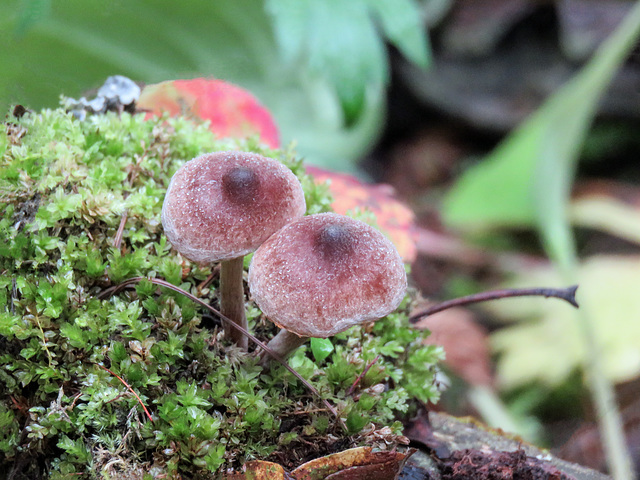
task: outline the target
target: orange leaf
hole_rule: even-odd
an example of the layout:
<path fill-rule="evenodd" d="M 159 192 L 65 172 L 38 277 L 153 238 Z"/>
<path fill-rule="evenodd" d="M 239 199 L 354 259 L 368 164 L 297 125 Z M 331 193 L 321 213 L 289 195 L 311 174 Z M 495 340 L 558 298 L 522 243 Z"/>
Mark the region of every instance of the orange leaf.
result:
<path fill-rule="evenodd" d="M 314 166 L 306 166 L 307 173 L 313 176 L 317 183 L 324 183 L 329 180 L 329 189 L 334 198 L 332 206 L 336 213 L 344 214 L 349 211 L 358 208 L 371 211 L 376 217 L 378 225 L 390 238 L 405 261 L 410 263 L 415 260 L 417 253 L 416 245 L 417 231 L 414 214 L 411 209 L 394 197 L 394 191 L 391 186 L 384 184 L 366 184 L 349 174 L 330 172 Z"/>
<path fill-rule="evenodd" d="M 283 467 L 275 463 L 257 460 L 247 462 L 244 467 L 244 472 L 240 473 L 232 473 L 225 476 L 226 480 L 285 480 L 291 478 L 286 473 Z"/>

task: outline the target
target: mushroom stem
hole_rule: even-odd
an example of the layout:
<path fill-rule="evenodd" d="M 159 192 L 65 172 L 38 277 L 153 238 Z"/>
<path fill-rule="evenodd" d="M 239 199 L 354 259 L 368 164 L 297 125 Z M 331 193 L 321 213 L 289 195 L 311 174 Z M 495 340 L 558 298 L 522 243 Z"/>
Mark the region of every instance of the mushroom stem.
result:
<path fill-rule="evenodd" d="M 222 261 L 220 272 L 220 309 L 221 313 L 230 319 L 236 324 L 247 330 L 247 322 L 245 312 L 243 277 L 243 256 L 236 258 Z M 237 345 L 244 350 L 248 350 L 248 340 L 239 329 L 237 329 L 230 325 L 224 324 L 225 335 Z"/>
<path fill-rule="evenodd" d="M 285 359 L 287 357 L 300 346 L 306 342 L 309 337 L 299 336 L 285 329 L 281 329 L 278 334 L 267 343 L 267 347 L 277 354 L 281 359 Z M 261 361 L 263 367 L 267 366 L 272 359 L 266 352 Z"/>

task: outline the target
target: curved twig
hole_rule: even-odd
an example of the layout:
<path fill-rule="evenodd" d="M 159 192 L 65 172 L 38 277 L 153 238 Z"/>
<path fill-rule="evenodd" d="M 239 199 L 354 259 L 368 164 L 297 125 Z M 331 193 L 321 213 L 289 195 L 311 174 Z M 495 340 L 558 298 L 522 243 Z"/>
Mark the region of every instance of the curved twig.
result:
<path fill-rule="evenodd" d="M 573 306 L 579 308 L 575 295 L 579 285 L 574 285 L 563 289 L 541 288 L 507 289 L 490 291 L 457 298 L 434 305 L 409 317 L 410 323 L 416 323 L 422 318 L 453 307 L 493 300 L 512 297 L 529 296 L 542 296 L 546 298 L 552 297 L 564 300 Z"/>
<path fill-rule="evenodd" d="M 102 292 L 98 296 L 99 299 L 104 299 L 119 292 L 123 289 L 138 283 L 143 280 L 147 280 L 154 284 L 167 288 L 183 295 L 192 301 L 207 309 L 228 325 L 232 326 L 239 331 L 282 365 L 295 377 L 314 395 L 318 397 L 327 408 L 336 418 L 345 432 L 348 432 L 347 426 L 332 405 L 320 395 L 319 391 L 290 366 L 278 355 L 266 345 L 245 329 L 235 323 L 230 319 L 204 301 L 183 289 L 161 279 L 146 277 L 134 277 L 123 282 Z"/>
<path fill-rule="evenodd" d="M 139 403 L 142 407 L 149 420 L 153 423 L 153 419 L 149 411 L 139 396 L 129 384 L 120 376 L 104 366 L 100 364 L 96 364 L 101 368 L 105 370 L 109 373 L 114 376 L 135 396 Z"/>

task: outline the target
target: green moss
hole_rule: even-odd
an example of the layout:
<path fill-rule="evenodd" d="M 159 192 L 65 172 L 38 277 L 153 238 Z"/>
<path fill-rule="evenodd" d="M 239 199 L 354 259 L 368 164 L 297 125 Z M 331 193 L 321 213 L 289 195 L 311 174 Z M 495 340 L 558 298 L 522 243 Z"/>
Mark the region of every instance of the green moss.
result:
<path fill-rule="evenodd" d="M 310 214 L 331 209 L 326 187 L 313 184 L 293 151 L 267 151 L 255 141 L 218 141 L 206 127 L 183 119 L 161 118 L 144 121 L 144 115 L 112 114 L 91 117 L 81 122 L 61 110 L 48 110 L 10 119 L 0 136 L 0 470 L 16 472 L 16 478 L 37 477 L 64 478 L 73 473 L 87 473 L 89 478 L 141 478 L 143 471 L 153 476 L 204 478 L 257 457 L 292 465 L 303 459 L 357 444 L 370 443 L 372 430 L 386 425 L 401 434 L 400 419 L 419 401 L 436 400 L 433 375 L 441 350 L 420 345 L 424 334 L 408 329 L 406 306 L 373 326 L 356 327 L 332 339 L 333 352 L 317 361 L 308 345 L 299 349 L 289 361 L 337 410 L 349 429 L 348 435 L 319 399 L 281 366 L 264 372 L 252 354 L 243 353 L 223 340 L 219 321 L 181 295 L 145 280 L 132 289 L 109 296 L 107 289 L 133 276 L 158 277 L 215 303 L 217 280 L 205 282 L 212 271 L 187 262 L 173 250 L 161 231 L 160 214 L 164 192 L 173 173 L 186 161 L 204 152 L 231 149 L 252 150 L 282 161 L 302 180 Z M 247 306 L 251 329 L 264 340 L 276 331 L 254 305 Z M 139 401 L 149 409 L 153 422 L 147 416 Z"/>

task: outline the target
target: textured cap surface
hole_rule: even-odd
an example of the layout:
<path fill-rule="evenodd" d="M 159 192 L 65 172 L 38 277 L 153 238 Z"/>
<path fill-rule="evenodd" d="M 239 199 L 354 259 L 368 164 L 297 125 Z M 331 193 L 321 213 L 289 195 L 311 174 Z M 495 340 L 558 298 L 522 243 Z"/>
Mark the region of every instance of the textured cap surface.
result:
<path fill-rule="evenodd" d="M 353 325 L 381 318 L 396 309 L 404 297 L 407 281 L 403 262 L 393 244 L 377 230 L 366 224 L 348 217 L 331 213 L 325 213 L 304 217 L 287 225 L 262 244 L 254 254 L 249 271 L 249 286 L 254 299 L 265 315 L 276 324 L 298 335 L 324 338 L 337 334 Z"/>
<path fill-rule="evenodd" d="M 271 235 L 287 223 L 304 214 L 306 207 L 302 188 L 298 180 L 290 170 L 278 161 L 251 153 L 230 151 L 206 154 L 189 161 L 178 170 L 171 181 L 166 194 L 162 210 L 162 223 L 168 239 L 181 254 L 192 261 L 209 263 L 242 256 L 253 251 Z"/>

